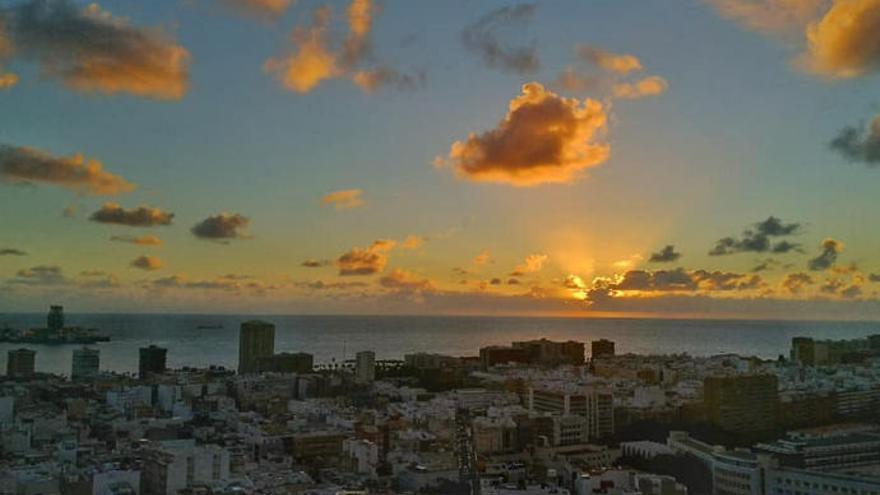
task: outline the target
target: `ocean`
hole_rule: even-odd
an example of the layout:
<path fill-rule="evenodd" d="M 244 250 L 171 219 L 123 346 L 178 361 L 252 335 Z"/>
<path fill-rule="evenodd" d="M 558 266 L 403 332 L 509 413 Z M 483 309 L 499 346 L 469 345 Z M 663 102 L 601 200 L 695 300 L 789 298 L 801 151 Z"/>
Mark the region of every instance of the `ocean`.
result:
<path fill-rule="evenodd" d="M 826 322 L 593 318 L 462 317 L 438 316 L 297 316 L 138 314 L 66 314 L 67 325 L 98 328 L 111 336 L 112 341 L 92 346 L 101 350 L 101 369 L 119 372 L 136 372 L 138 363 L 138 348 L 152 344 L 167 347 L 169 367 L 220 365 L 233 368 L 237 366 L 239 324 L 250 319 L 263 319 L 276 324 L 276 352 L 306 352 L 314 354 L 316 363 L 328 363 L 352 358 L 357 351 L 373 350 L 380 359 L 401 359 L 405 354 L 419 351 L 459 355 L 476 355 L 481 346 L 545 337 L 556 340 L 574 340 L 586 342 L 603 338 L 615 341 L 618 353 L 687 353 L 698 356 L 729 353 L 770 358 L 788 354 L 791 338 L 797 336 L 820 338 L 858 338 L 880 333 L 880 322 Z M 7 350 L 25 346 L 37 351 L 36 366 L 38 371 L 69 375 L 73 345 L 51 346 L 0 343 L 0 370 L 5 370 Z M 45 314 L 0 314 L 0 327 L 24 328 L 45 326 Z M 222 328 L 198 328 L 217 325 Z"/>

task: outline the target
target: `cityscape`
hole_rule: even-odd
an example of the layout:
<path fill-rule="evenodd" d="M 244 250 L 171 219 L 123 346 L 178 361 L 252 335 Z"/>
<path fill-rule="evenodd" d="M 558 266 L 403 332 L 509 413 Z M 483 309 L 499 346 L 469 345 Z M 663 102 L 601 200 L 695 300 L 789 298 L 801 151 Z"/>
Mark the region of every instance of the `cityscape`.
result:
<path fill-rule="evenodd" d="M 880 0 L 0 0 L 0 495 L 880 495 Z"/>
<path fill-rule="evenodd" d="M 539 495 L 832 494 L 873 495 L 880 493 L 880 332 L 862 339 L 830 340 L 794 337 L 786 354 L 774 360 L 730 354 L 699 357 L 682 354 L 642 355 L 620 352 L 613 340 L 557 341 L 540 338 L 482 347 L 463 357 L 423 351 L 380 361 L 372 349 L 357 350 L 352 360 L 316 364 L 313 354 L 276 350 L 276 327 L 271 321 L 250 320 L 240 322 L 237 367 L 170 368 L 167 357 L 176 350 L 155 345 L 139 348 L 138 373 L 121 373 L 101 367 L 101 343 L 85 346 L 68 344 L 72 357 L 70 374 L 42 373 L 35 365 L 36 350 L 22 347 L 8 351 L 6 373 L 0 385 L 0 494 L 182 495 L 287 494 L 318 495 L 395 494 Z M 61 332 L 65 327 L 63 308 L 53 305 L 46 326 Z"/>

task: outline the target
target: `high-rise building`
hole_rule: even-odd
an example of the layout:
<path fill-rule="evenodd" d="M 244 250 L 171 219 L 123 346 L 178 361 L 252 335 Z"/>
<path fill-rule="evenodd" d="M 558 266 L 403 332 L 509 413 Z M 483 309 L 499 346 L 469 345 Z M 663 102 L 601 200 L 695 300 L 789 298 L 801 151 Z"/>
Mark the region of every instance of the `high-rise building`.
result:
<path fill-rule="evenodd" d="M 199 484 L 208 484 L 230 478 L 230 452 L 219 445 L 196 445 L 192 438 L 182 440 L 165 440 L 145 447 L 143 455 L 144 459 L 140 479 L 140 495 L 175 495 L 187 488 Z"/>
<path fill-rule="evenodd" d="M 65 322 L 63 310 L 63 306 L 57 305 L 50 306 L 50 310 L 47 316 L 47 328 L 50 330 L 56 331 L 60 330 L 64 328 Z"/>
<path fill-rule="evenodd" d="M 152 374 L 160 374 L 166 372 L 167 349 L 153 345 L 139 349 L 139 378 L 143 379 Z"/>
<path fill-rule="evenodd" d="M 259 364 L 261 359 L 272 357 L 274 353 L 275 327 L 272 323 L 254 320 L 242 323 L 240 329 L 239 358 L 239 366 L 238 371 L 241 374 L 254 373 L 259 373 Z"/>
<path fill-rule="evenodd" d="M 36 352 L 32 350 L 24 348 L 8 351 L 7 366 L 7 376 L 11 378 L 23 378 L 31 376 L 35 373 L 35 358 Z"/>
<path fill-rule="evenodd" d="M 527 405 L 530 411 L 564 416 L 573 415 L 586 417 L 588 432 L 591 439 L 605 437 L 614 434 L 614 399 L 612 391 L 601 387 L 570 385 L 559 386 L 546 384 L 545 386 L 532 387 L 528 390 Z"/>
<path fill-rule="evenodd" d="M 711 376 L 704 378 L 704 404 L 709 421 L 724 430 L 736 433 L 755 433 L 772 431 L 776 427 L 779 407 L 778 378 L 774 375 L 764 374 L 760 375 Z"/>
<path fill-rule="evenodd" d="M 512 347 L 518 349 L 525 349 L 528 355 L 528 359 L 531 364 L 555 366 L 558 365 L 582 365 L 584 362 L 584 343 L 573 341 L 557 342 L 542 338 L 537 340 L 513 342 Z"/>
<path fill-rule="evenodd" d="M 84 347 L 79 349 L 74 349 L 72 353 L 72 360 L 71 379 L 75 380 L 90 379 L 95 377 L 99 374 L 100 366 L 100 351 L 97 349 L 92 349 Z"/>
<path fill-rule="evenodd" d="M 356 362 L 355 377 L 357 382 L 363 384 L 372 384 L 375 380 L 375 353 L 372 351 L 363 351 L 356 354 Z"/>
<path fill-rule="evenodd" d="M 613 357 L 615 354 L 615 342 L 605 339 L 601 339 L 591 342 L 591 359 L 594 359 L 604 357 Z"/>

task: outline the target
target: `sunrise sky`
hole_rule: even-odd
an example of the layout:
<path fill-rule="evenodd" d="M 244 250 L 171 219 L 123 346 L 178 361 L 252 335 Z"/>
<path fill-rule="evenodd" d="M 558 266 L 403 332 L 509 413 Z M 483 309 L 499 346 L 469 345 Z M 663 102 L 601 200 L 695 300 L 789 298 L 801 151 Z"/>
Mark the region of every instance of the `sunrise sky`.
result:
<path fill-rule="evenodd" d="M 0 1 L 0 311 L 41 311 L 50 303 L 63 303 L 72 311 L 622 315 L 764 318 L 880 319 L 880 232 L 875 228 L 880 180 L 880 88 L 880 0 L 552 0 L 532 3 L 464 0 L 110 0 L 94 3 L 65 0 Z"/>

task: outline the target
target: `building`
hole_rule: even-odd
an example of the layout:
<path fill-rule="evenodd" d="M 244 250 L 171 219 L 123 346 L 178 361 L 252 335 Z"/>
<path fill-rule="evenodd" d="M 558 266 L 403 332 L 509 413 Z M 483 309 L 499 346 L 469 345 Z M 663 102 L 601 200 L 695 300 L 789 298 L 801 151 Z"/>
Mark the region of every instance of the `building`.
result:
<path fill-rule="evenodd" d="M 258 373 L 260 359 L 267 358 L 274 356 L 275 326 L 267 322 L 254 320 L 242 323 L 240 329 L 239 354 L 239 365 L 238 370 L 239 374 Z"/>
<path fill-rule="evenodd" d="M 357 383 L 366 384 L 372 384 L 375 380 L 375 353 L 372 351 L 361 351 L 356 354 L 355 373 L 355 379 Z"/>
<path fill-rule="evenodd" d="M 761 443 L 755 446 L 756 450 L 773 454 L 782 466 L 815 470 L 851 470 L 867 466 L 880 466 L 880 434 L 867 432 L 847 432 L 842 434 L 827 436 L 815 436 L 790 433 L 787 437 L 771 443 Z"/>
<path fill-rule="evenodd" d="M 65 322 L 64 314 L 63 310 L 63 306 L 57 305 L 50 306 L 50 310 L 47 316 L 47 329 L 54 331 L 58 331 L 64 328 Z"/>
<path fill-rule="evenodd" d="M 481 365 L 484 370 L 500 364 L 510 364 L 512 363 L 525 364 L 529 363 L 529 357 L 528 350 L 524 348 L 519 348 L 503 346 L 488 346 L 480 349 L 479 353 Z"/>
<path fill-rule="evenodd" d="M 462 366 L 462 362 L 461 358 L 439 354 L 431 353 L 416 353 L 412 354 L 405 354 L 404 359 L 405 365 L 408 367 L 423 370 L 431 370 L 451 368 L 456 368 Z"/>
<path fill-rule="evenodd" d="M 538 413 L 550 413 L 555 415 L 566 416 L 574 415 L 586 418 L 590 440 L 614 434 L 614 402 L 613 393 L 609 390 L 592 387 L 574 386 L 572 387 L 533 387 L 528 390 L 528 407 L 530 411 Z"/>
<path fill-rule="evenodd" d="M 585 348 L 583 343 L 574 341 L 557 342 L 542 338 L 537 340 L 513 342 L 511 346 L 515 349 L 525 349 L 527 353 L 529 363 L 536 365 L 556 366 L 559 365 L 574 365 L 578 366 L 584 364 L 584 356 Z"/>
<path fill-rule="evenodd" d="M 24 348 L 8 351 L 7 364 L 7 377 L 14 378 L 24 378 L 32 376 L 35 372 L 35 359 L 36 351 Z"/>
<path fill-rule="evenodd" d="M 312 373 L 314 365 L 314 359 L 313 355 L 306 353 L 281 353 L 258 359 L 258 372 L 292 373 L 305 374 Z"/>
<path fill-rule="evenodd" d="M 84 347 L 80 349 L 74 349 L 72 353 L 72 359 L 71 380 L 78 380 L 95 378 L 99 374 L 100 366 L 100 351 L 97 349 L 92 349 Z"/>
<path fill-rule="evenodd" d="M 776 375 L 760 375 L 711 376 L 704 379 L 704 405 L 709 421 L 725 431 L 736 433 L 757 433 L 771 431 L 776 428 L 779 406 L 778 380 Z"/>
<path fill-rule="evenodd" d="M 153 345 L 139 349 L 139 379 L 146 379 L 150 374 L 161 374 L 166 371 L 167 349 Z"/>
<path fill-rule="evenodd" d="M 613 357 L 615 354 L 615 342 L 605 339 L 601 339 L 591 342 L 591 359 L 606 357 Z"/>
<path fill-rule="evenodd" d="M 230 453 L 225 449 L 216 445 L 196 445 L 192 439 L 187 440 L 168 440 L 149 446 L 144 456 L 140 480 L 140 495 L 177 495 L 179 491 L 198 483 L 208 483 L 230 478 Z"/>

